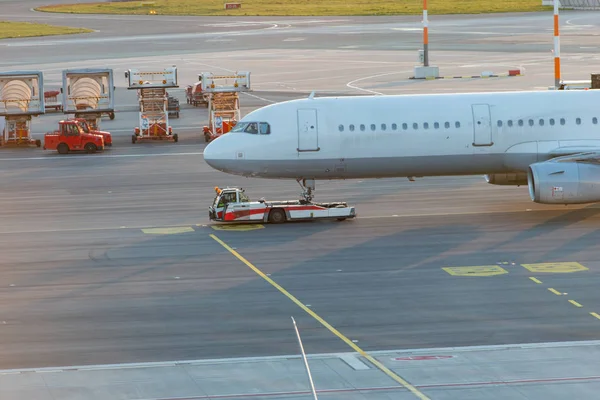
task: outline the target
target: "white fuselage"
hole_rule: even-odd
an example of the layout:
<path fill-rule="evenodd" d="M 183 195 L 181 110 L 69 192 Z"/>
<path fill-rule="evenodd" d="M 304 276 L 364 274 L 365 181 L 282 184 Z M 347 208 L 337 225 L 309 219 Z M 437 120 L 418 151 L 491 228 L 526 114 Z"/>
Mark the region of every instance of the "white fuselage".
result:
<path fill-rule="evenodd" d="M 250 122 L 268 123 L 269 134 L 238 132 L 230 132 L 209 144 L 204 151 L 205 161 L 214 168 L 232 174 L 269 178 L 341 179 L 420 176 L 467 175 L 515 172 L 525 172 L 530 164 L 560 155 L 600 149 L 600 90 L 582 91 L 553 91 L 409 95 L 308 98 L 278 103 L 251 112 L 238 123 L 238 129 Z"/>

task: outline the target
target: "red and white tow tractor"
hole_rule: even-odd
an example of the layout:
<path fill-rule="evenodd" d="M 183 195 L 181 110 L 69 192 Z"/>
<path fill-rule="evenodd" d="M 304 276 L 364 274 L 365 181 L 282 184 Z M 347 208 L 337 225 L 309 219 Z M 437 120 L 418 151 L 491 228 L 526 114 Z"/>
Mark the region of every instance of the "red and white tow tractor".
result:
<path fill-rule="evenodd" d="M 228 222 L 259 222 L 282 223 L 288 221 L 327 219 L 336 219 L 340 221 L 356 217 L 355 207 L 348 206 L 346 202 L 322 203 L 314 203 L 307 199 L 283 201 L 271 201 L 263 199 L 256 201 L 251 201 L 242 188 L 222 188 L 215 187 L 216 195 L 213 204 L 209 209 L 209 219 L 213 221 Z"/>

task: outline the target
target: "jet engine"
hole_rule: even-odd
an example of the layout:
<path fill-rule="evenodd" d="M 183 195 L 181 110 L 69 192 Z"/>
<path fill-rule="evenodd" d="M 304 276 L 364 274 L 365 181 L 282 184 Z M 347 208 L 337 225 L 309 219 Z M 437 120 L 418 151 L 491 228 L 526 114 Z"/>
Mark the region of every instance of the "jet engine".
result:
<path fill-rule="evenodd" d="M 533 202 L 544 204 L 578 204 L 600 202 L 600 154 L 594 153 L 562 157 L 543 162 L 531 164 L 528 171 L 528 184 L 530 196 Z"/>
<path fill-rule="evenodd" d="M 523 185 L 527 185 L 528 182 L 527 173 L 522 173 L 520 172 L 518 173 L 489 174 L 484 176 L 487 182 L 488 183 L 494 185 L 516 185 L 518 186 Z"/>

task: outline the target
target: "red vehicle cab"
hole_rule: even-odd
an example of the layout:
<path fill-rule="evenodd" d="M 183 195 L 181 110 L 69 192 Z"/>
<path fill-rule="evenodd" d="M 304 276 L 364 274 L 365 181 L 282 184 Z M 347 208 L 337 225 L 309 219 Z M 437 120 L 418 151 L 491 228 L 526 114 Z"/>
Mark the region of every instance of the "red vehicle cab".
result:
<path fill-rule="evenodd" d="M 83 118 L 74 118 L 73 120 L 77 121 L 78 125 L 82 128 L 85 133 L 88 133 L 102 136 L 104 140 L 104 146 L 108 146 L 108 147 L 112 146 L 112 136 L 110 132 L 102 131 L 97 130 L 96 128 L 90 125 L 88 121 Z"/>
<path fill-rule="evenodd" d="M 93 153 L 104 150 L 104 141 L 103 136 L 91 133 L 86 133 L 83 128 L 79 125 L 78 121 L 71 120 L 60 121 L 58 129 L 53 132 L 45 133 L 43 150 L 56 150 L 61 154 L 66 154 L 72 151 L 85 151 L 88 153 Z"/>

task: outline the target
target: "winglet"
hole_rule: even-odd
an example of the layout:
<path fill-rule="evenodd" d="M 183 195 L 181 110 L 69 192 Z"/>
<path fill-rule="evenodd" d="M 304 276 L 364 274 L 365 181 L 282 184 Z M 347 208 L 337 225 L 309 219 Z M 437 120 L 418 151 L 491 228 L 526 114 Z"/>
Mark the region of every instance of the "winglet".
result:
<path fill-rule="evenodd" d="M 313 99 L 315 95 L 315 91 L 312 91 L 309 96 L 309 99 Z"/>

